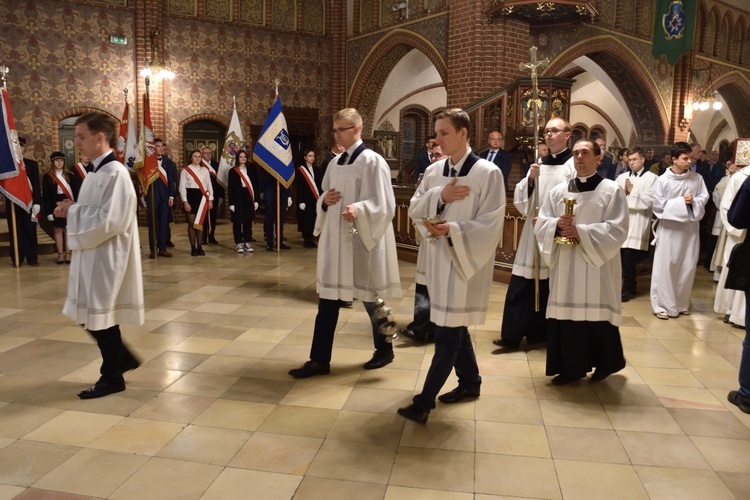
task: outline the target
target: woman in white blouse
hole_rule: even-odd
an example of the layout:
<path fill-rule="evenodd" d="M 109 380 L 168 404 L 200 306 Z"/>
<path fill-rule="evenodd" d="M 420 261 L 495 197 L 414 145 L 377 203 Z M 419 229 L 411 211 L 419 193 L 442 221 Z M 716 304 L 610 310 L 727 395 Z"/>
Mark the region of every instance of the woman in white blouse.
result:
<path fill-rule="evenodd" d="M 191 256 L 205 255 L 201 245 L 204 224 L 206 219 L 206 215 L 213 205 L 213 191 L 209 171 L 201 164 L 201 154 L 199 150 L 194 150 L 189 154 L 190 162 L 181 172 L 180 177 L 179 190 L 184 210 L 187 216 L 188 228 L 188 235 L 191 246 Z"/>

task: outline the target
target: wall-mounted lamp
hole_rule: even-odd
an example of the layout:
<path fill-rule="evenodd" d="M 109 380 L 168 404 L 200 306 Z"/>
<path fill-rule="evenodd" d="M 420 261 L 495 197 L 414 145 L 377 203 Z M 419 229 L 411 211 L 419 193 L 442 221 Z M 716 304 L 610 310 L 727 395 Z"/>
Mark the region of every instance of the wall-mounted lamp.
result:
<path fill-rule="evenodd" d="M 150 37 L 151 47 L 151 57 L 147 68 L 145 68 L 140 72 L 141 76 L 145 77 L 147 87 L 149 86 L 151 77 L 155 78 L 157 82 L 166 79 L 170 80 L 174 79 L 175 75 L 167 66 L 164 60 L 163 53 L 163 48 L 161 51 L 161 62 L 156 62 L 156 50 L 158 46 L 158 35 L 159 33 L 158 28 L 151 31 Z"/>
<path fill-rule="evenodd" d="M 394 5 L 392 9 L 394 12 L 397 11 L 402 11 L 401 15 L 401 19 L 408 19 L 409 17 L 409 0 L 404 0 Z"/>

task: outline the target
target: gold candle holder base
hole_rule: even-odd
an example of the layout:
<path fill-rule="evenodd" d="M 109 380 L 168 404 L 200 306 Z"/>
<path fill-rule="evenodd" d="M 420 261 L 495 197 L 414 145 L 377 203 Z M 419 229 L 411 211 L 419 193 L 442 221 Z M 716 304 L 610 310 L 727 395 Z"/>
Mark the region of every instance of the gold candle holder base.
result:
<path fill-rule="evenodd" d="M 554 240 L 556 244 L 567 245 L 576 245 L 581 243 L 577 238 L 570 238 L 562 236 L 557 236 Z M 574 207 L 576 203 L 576 198 L 564 198 L 565 208 L 565 215 L 573 215 Z"/>

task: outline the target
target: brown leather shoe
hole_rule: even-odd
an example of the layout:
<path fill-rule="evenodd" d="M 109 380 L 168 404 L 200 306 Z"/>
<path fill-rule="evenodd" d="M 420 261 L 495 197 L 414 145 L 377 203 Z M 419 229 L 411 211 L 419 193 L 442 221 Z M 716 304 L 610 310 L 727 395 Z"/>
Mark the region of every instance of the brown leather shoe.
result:
<path fill-rule="evenodd" d="M 164 249 L 165 250 L 159 250 L 158 255 L 160 257 L 172 257 L 172 252 L 171 254 L 168 250 Z"/>
<path fill-rule="evenodd" d="M 154 252 L 150 252 L 149 257 L 149 259 L 155 259 L 155 254 Z"/>

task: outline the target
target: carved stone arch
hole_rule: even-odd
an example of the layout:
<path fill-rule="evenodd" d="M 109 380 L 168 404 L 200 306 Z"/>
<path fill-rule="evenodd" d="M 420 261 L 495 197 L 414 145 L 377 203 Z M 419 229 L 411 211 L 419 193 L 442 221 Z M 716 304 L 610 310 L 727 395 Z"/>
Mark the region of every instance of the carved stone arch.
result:
<path fill-rule="evenodd" d="M 715 5 L 709 12 L 706 18 L 705 37 L 703 47 L 703 51 L 706 55 L 715 56 L 717 49 L 717 40 L 719 21 L 720 18 L 718 9 Z"/>
<path fill-rule="evenodd" d="M 697 7 L 695 31 L 694 32 L 694 47 L 699 52 L 704 52 L 706 29 L 706 23 L 707 19 L 704 5 L 701 1 Z"/>
<path fill-rule="evenodd" d="M 730 11 L 727 11 L 724 16 L 721 22 L 721 28 L 717 33 L 717 56 L 721 59 L 728 61 L 731 61 L 732 46 L 741 40 L 734 41 L 732 35 L 734 22 Z"/>
<path fill-rule="evenodd" d="M 170 146 L 173 150 L 179 151 L 179 157 L 173 160 L 179 165 L 184 165 L 187 163 L 187 159 L 183 158 L 184 154 L 182 144 L 184 144 L 184 130 L 187 125 L 197 121 L 207 121 L 212 122 L 220 126 L 226 130 L 229 126 L 230 120 L 221 115 L 209 113 L 201 113 L 189 117 L 182 121 L 178 124 L 179 130 L 179 147 L 175 149 L 171 143 Z"/>
<path fill-rule="evenodd" d="M 744 17 L 740 17 L 737 21 L 734 33 L 734 55 L 731 61 L 741 66 L 744 63 L 743 58 L 748 59 L 745 47 L 750 46 L 750 40 L 745 35 L 746 29 Z"/>
<path fill-rule="evenodd" d="M 423 105 L 417 104 L 410 104 L 401 109 L 399 113 L 399 131 L 401 146 L 399 153 L 399 164 L 404 165 L 423 147 L 430 132 L 432 122 L 431 117 L 431 111 Z M 407 120 L 414 120 L 414 131 L 408 131 L 404 125 Z"/>
<path fill-rule="evenodd" d="M 571 126 L 571 144 L 575 144 L 579 140 L 586 138 L 589 138 L 590 134 L 588 125 L 581 122 L 577 122 Z"/>
<path fill-rule="evenodd" d="M 413 49 L 417 49 L 429 59 L 435 67 L 444 83 L 447 81 L 447 65 L 441 54 L 432 43 L 425 38 L 413 32 L 402 29 L 395 29 L 374 45 L 358 70 L 347 98 L 348 106 L 358 109 L 364 120 L 363 135 L 367 136 L 371 134 L 375 119 L 374 114 L 378 99 L 386 78 L 373 79 L 373 75 L 378 74 L 387 76 L 392 70 L 401 58 Z"/>
<path fill-rule="evenodd" d="M 552 61 L 541 76 L 557 76 L 566 67 L 578 57 L 587 56 L 604 70 L 610 77 L 619 90 L 632 117 L 639 142 L 652 144 L 665 143 L 669 129 L 669 120 L 655 83 L 649 71 L 631 50 L 614 37 L 607 35 L 585 40 L 569 48 Z"/>
<path fill-rule="evenodd" d="M 750 114 L 750 80 L 738 71 L 733 71 L 720 77 L 714 81 L 714 90 L 718 91 L 725 101 L 737 127 L 737 133 L 739 137 L 746 137 L 750 136 L 750 122 L 747 118 Z"/>
<path fill-rule="evenodd" d="M 728 125 L 727 120 L 721 120 L 713 129 L 710 133 L 706 142 L 705 147 L 706 150 L 709 151 L 716 149 L 720 149 L 714 144 L 719 135 Z"/>

